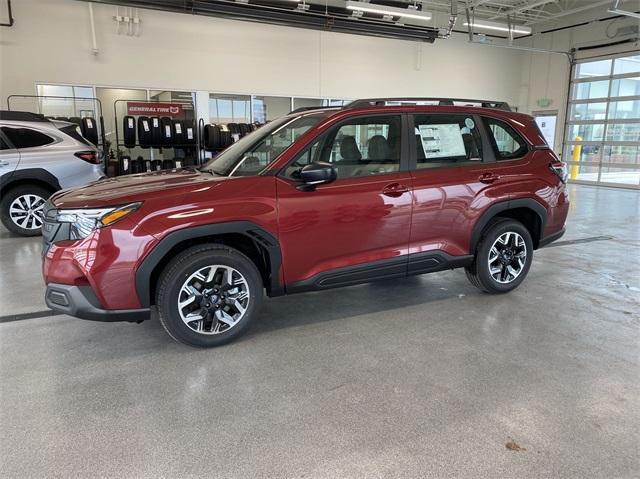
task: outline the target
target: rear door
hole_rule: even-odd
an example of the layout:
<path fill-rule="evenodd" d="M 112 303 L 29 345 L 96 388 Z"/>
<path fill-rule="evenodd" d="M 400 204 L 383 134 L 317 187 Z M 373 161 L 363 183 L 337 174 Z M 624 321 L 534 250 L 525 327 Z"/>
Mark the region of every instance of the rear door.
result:
<path fill-rule="evenodd" d="M 408 171 L 406 116 L 399 114 L 384 114 L 352 118 L 336 125 L 316 139 L 281 172 L 277 179 L 279 223 L 279 237 L 284 259 L 284 272 L 288 291 L 346 285 L 374 279 L 406 275 L 406 266 L 412 204 L 410 187 L 411 177 Z M 314 191 L 302 191 L 298 189 L 297 171 L 305 165 L 317 161 L 327 161 L 335 166 L 339 177 L 334 182 L 317 186 Z"/>
<path fill-rule="evenodd" d="M 500 179 L 493 169 L 496 164 L 494 155 L 478 115 L 459 113 L 427 113 L 411 115 L 410 120 L 411 166 L 413 182 L 413 217 L 410 242 L 409 274 L 438 270 L 451 261 L 465 261 L 464 255 L 470 255 L 469 246 L 472 229 L 479 216 L 487 205 L 502 195 L 508 196 L 507 191 L 501 191 Z M 491 195 L 486 195 L 489 188 L 495 192 Z"/>
<path fill-rule="evenodd" d="M 19 151 L 9 140 L 3 132 L 3 127 L 0 127 L 0 175 L 5 181 L 9 174 L 15 171 L 20 161 L 20 155 Z"/>

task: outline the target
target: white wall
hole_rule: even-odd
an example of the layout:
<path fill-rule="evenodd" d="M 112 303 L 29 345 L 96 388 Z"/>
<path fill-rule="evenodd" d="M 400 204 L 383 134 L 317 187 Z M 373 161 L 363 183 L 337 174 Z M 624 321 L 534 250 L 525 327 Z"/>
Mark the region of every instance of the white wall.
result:
<path fill-rule="evenodd" d="M 88 8 L 87 3 L 69 0 L 21 0 L 14 3 L 15 27 L 0 29 L 0 101 L 12 93 L 35 94 L 35 83 L 65 83 L 107 86 L 209 91 L 273 95 L 351 98 L 374 96 L 441 96 L 474 97 L 505 100 L 518 106 L 521 78 L 519 72 L 525 55 L 519 52 L 467 44 L 465 35 L 429 44 L 284 27 L 146 10 L 140 10 L 142 33 L 139 38 L 116 34 L 115 6 L 94 5 L 99 55 L 92 55 Z"/>

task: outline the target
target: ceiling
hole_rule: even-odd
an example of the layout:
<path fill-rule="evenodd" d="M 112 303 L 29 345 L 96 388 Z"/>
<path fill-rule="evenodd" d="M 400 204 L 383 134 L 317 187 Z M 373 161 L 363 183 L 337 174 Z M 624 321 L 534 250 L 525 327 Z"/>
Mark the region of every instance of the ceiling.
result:
<path fill-rule="evenodd" d="M 614 5 L 612 0 L 457 0 L 358 0 L 374 5 L 406 9 L 411 7 L 423 12 L 430 12 L 434 15 L 430 21 L 376 13 L 356 12 L 347 9 L 345 0 L 92 0 L 97 2 L 237 19 L 358 34 L 406 39 L 431 42 L 447 33 L 447 27 L 450 23 L 452 3 L 457 7 L 457 20 L 453 31 L 465 32 L 466 10 L 469 9 L 475 20 L 485 20 L 506 24 L 525 25 L 537 32 L 570 24 L 579 16 L 582 20 L 586 14 L 594 20 L 612 15 L 606 11 Z M 631 11 L 636 3 L 640 8 L 640 0 L 621 0 L 622 6 Z M 495 36 L 507 37 L 507 33 L 489 32 Z"/>

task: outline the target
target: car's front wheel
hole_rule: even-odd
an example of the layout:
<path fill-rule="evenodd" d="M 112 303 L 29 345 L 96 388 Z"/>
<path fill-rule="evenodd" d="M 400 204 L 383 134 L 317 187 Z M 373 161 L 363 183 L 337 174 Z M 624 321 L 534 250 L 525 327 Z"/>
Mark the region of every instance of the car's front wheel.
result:
<path fill-rule="evenodd" d="M 7 229 L 16 234 L 23 236 L 36 236 L 41 234 L 41 229 L 43 222 L 43 212 L 46 201 L 52 192 L 40 186 L 27 184 L 13 188 L 4 195 L 0 203 L 0 213 L 2 222 Z"/>
<path fill-rule="evenodd" d="M 166 267 L 159 280 L 156 298 L 159 319 L 168 334 L 177 341 L 197 347 L 212 347 L 227 343 L 245 332 L 258 312 L 263 297 L 263 286 L 260 274 L 254 263 L 241 252 L 225 246 L 208 244 L 194 247 L 184 251 L 174 258 Z"/>
<path fill-rule="evenodd" d="M 529 230 L 520 222 L 506 218 L 496 218 L 488 224 L 481 238 L 476 250 L 475 258 L 471 266 L 464 268 L 468 278 L 473 285 L 482 290 L 489 293 L 504 293 L 515 289 L 525 278 L 530 268 L 533 254 L 533 244 Z"/>

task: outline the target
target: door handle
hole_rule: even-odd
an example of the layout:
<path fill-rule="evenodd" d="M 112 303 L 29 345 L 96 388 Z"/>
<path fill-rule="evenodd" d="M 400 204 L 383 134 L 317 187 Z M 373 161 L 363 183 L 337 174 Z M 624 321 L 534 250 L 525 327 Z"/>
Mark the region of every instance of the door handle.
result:
<path fill-rule="evenodd" d="M 383 187 L 382 194 L 389 197 L 400 197 L 401 195 L 410 191 L 409 187 L 403 184 L 397 183 L 393 183 Z"/>
<path fill-rule="evenodd" d="M 482 183 L 489 184 L 494 182 L 499 179 L 500 179 L 500 176 L 492 173 L 484 173 L 479 177 L 479 181 Z"/>

